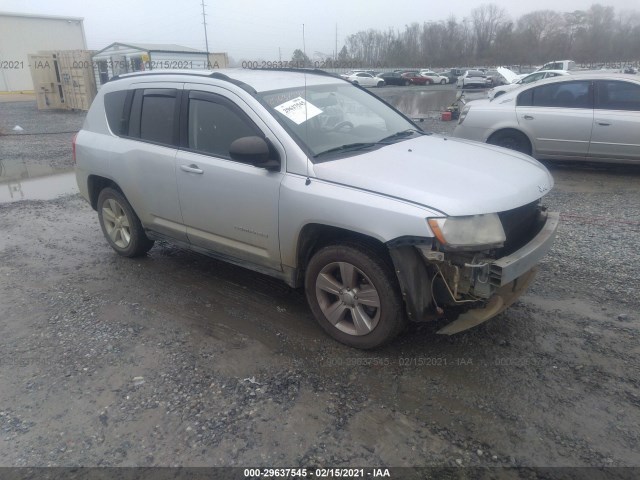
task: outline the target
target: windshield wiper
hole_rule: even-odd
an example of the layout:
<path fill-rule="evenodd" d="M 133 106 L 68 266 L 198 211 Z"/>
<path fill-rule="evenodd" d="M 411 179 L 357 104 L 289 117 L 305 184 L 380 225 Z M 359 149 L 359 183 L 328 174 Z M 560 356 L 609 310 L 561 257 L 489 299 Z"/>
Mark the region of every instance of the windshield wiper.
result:
<path fill-rule="evenodd" d="M 380 142 L 359 142 L 357 143 L 352 143 L 343 145 L 326 150 L 319 153 L 314 156 L 316 158 L 327 154 L 339 152 L 355 151 L 373 147 L 378 145 Z"/>
<path fill-rule="evenodd" d="M 396 140 L 416 134 L 425 135 L 429 135 L 429 133 L 413 129 L 409 129 L 403 131 L 397 132 L 378 141 L 374 142 L 362 142 L 346 144 L 326 150 L 315 155 L 315 158 L 332 153 L 354 151 L 380 146 L 391 145 Z"/>
<path fill-rule="evenodd" d="M 380 144 L 389 144 L 388 142 L 417 134 L 424 135 L 428 135 L 428 133 L 420 130 L 412 129 L 401 131 L 386 137 L 375 143 Z"/>

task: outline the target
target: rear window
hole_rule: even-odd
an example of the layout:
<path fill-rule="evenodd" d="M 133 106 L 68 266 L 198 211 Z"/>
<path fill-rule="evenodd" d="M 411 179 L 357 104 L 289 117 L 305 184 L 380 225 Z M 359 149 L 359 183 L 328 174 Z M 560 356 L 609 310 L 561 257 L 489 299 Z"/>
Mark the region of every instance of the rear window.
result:
<path fill-rule="evenodd" d="M 127 93 L 126 89 L 105 94 L 104 99 L 105 111 L 109 128 L 116 135 L 125 135 L 128 129 L 128 118 L 125 118 L 124 109 Z"/>
<path fill-rule="evenodd" d="M 171 144 L 174 130 L 174 116 L 176 98 L 174 97 L 159 95 L 149 95 L 145 94 L 143 101 L 141 118 L 140 135 L 140 139 L 167 144 Z"/>
<path fill-rule="evenodd" d="M 135 91 L 131 107 L 128 136 L 151 142 L 168 145 L 177 145 L 178 141 L 177 116 L 177 109 L 179 102 L 176 89 L 166 88 L 139 89 Z"/>
<path fill-rule="evenodd" d="M 484 73 L 480 71 L 475 71 L 471 70 L 469 71 L 468 71 L 467 75 L 471 77 L 484 77 L 485 75 Z"/>

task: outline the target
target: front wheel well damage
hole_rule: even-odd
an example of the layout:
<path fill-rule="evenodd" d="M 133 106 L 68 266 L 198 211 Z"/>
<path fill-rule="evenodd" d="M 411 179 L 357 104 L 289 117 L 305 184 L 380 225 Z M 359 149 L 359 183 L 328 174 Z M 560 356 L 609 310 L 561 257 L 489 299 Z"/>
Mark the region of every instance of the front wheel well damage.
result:
<path fill-rule="evenodd" d="M 324 247 L 336 244 L 350 244 L 356 246 L 360 245 L 374 252 L 382 258 L 393 268 L 393 263 L 389 255 L 389 251 L 383 243 L 377 239 L 368 235 L 338 227 L 320 224 L 306 224 L 299 234 L 297 248 L 297 266 L 296 285 L 303 286 L 306 268 L 312 256 L 318 251 Z"/>

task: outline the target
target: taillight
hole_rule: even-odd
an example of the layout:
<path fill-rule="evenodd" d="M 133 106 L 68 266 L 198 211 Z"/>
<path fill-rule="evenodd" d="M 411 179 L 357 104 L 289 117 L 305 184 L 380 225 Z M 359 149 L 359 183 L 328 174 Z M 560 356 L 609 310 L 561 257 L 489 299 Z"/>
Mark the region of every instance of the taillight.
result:
<path fill-rule="evenodd" d="M 77 136 L 79 132 L 75 133 L 72 140 L 72 152 L 73 162 L 75 165 L 76 161 L 76 142 Z"/>

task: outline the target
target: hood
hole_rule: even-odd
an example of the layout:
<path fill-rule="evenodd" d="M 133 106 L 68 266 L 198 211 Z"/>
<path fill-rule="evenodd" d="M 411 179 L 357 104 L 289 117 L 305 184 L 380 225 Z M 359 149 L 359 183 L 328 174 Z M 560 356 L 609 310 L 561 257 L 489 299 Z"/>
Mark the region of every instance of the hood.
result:
<path fill-rule="evenodd" d="M 518 75 L 514 72 L 511 70 L 504 67 L 499 67 L 496 69 L 509 83 L 513 83 L 519 79 L 519 75 Z"/>
<path fill-rule="evenodd" d="M 313 165 L 315 176 L 319 179 L 379 193 L 419 204 L 452 216 L 469 215 L 498 212 L 512 209 L 537 200 L 552 188 L 553 180 L 547 169 L 541 164 L 529 156 L 501 148 L 461 139 L 432 135 L 406 140 L 368 152 Z"/>

